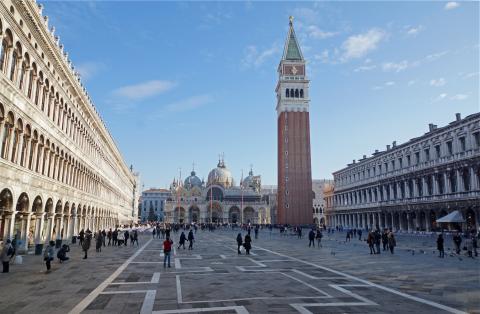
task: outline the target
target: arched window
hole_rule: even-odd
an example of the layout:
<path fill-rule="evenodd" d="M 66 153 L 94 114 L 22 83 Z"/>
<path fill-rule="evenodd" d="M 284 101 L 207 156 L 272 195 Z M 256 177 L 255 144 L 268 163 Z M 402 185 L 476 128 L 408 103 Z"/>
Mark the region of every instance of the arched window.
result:
<path fill-rule="evenodd" d="M 10 74 L 9 76 L 10 80 L 14 81 L 15 79 L 15 72 L 17 68 L 17 64 L 19 59 L 19 53 L 17 49 L 14 49 L 12 55 L 12 61 L 10 70 Z"/>
<path fill-rule="evenodd" d="M 304 94 L 303 89 L 300 89 L 300 98 L 304 98 Z"/>
<path fill-rule="evenodd" d="M 289 94 L 290 96 L 289 89 L 286 89 L 286 97 L 289 98 L 290 97 Z"/>
<path fill-rule="evenodd" d="M 295 98 L 299 98 L 299 91 L 297 88 L 295 91 Z"/>
<path fill-rule="evenodd" d="M 290 89 L 290 97 L 293 98 L 294 96 L 294 89 Z"/>

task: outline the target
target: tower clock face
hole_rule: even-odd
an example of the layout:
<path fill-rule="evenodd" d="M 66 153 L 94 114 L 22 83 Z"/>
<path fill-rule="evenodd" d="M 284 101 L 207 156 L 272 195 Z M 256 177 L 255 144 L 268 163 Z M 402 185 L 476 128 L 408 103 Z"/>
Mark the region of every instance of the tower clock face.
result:
<path fill-rule="evenodd" d="M 286 75 L 295 75 L 293 76 L 300 75 L 304 75 L 305 71 L 304 70 L 304 65 L 284 65 L 283 70 L 283 74 Z"/>

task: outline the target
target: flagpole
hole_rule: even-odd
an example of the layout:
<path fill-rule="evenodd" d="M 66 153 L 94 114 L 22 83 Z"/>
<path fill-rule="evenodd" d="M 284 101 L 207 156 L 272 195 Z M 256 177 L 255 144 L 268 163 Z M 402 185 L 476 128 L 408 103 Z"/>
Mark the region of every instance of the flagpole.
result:
<path fill-rule="evenodd" d="M 241 228 L 243 224 L 243 170 L 242 168 L 242 173 L 241 178 L 242 176 L 241 183 Z"/>

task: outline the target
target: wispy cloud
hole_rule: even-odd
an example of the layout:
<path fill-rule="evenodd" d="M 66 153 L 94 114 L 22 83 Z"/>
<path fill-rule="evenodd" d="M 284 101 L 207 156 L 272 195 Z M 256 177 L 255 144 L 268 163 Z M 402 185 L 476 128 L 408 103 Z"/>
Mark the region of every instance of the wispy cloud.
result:
<path fill-rule="evenodd" d="M 280 52 L 280 46 L 278 43 L 274 43 L 272 46 L 263 50 L 259 50 L 256 45 L 251 45 L 245 48 L 244 55 L 243 59 L 241 61 L 241 65 L 245 68 L 249 68 L 253 67 L 255 68 L 259 67 L 264 64 L 267 60 Z"/>
<path fill-rule="evenodd" d="M 190 97 L 179 101 L 168 104 L 165 107 L 166 110 L 170 112 L 182 112 L 196 109 L 197 108 L 213 102 L 214 98 L 209 94 L 202 94 L 204 95 L 199 95 Z"/>
<path fill-rule="evenodd" d="M 311 25 L 307 27 L 307 32 L 309 37 L 316 39 L 324 39 L 332 37 L 340 33 L 338 32 L 324 31 L 317 26 L 315 25 Z"/>
<path fill-rule="evenodd" d="M 444 7 L 445 10 L 452 10 L 460 6 L 461 5 L 457 2 L 447 2 Z"/>
<path fill-rule="evenodd" d="M 453 96 L 449 99 L 454 100 L 464 100 L 468 98 L 468 95 L 466 94 L 457 94 Z"/>
<path fill-rule="evenodd" d="M 438 102 L 443 100 L 447 98 L 446 97 L 449 95 L 446 93 L 442 93 L 440 94 L 432 100 L 432 103 Z"/>
<path fill-rule="evenodd" d="M 393 81 L 388 81 L 386 82 L 381 85 L 377 85 L 372 87 L 372 90 L 377 91 L 377 90 L 381 90 L 385 88 L 394 86 L 397 84 Z"/>
<path fill-rule="evenodd" d="M 439 79 L 434 79 L 430 80 L 430 86 L 439 87 L 444 86 L 446 84 L 446 80 L 443 78 L 437 78 Z"/>
<path fill-rule="evenodd" d="M 378 47 L 379 43 L 387 37 L 387 33 L 383 30 L 376 28 L 374 28 L 364 33 L 351 36 L 344 41 L 342 45 L 343 52 L 342 59 L 343 61 L 347 61 L 356 58 L 360 58 L 364 56 Z"/>
<path fill-rule="evenodd" d="M 424 26 L 420 25 L 419 25 L 415 27 L 406 26 L 406 34 L 413 37 L 417 36 L 422 30 L 423 32 Z"/>
<path fill-rule="evenodd" d="M 79 74 L 83 81 L 86 81 L 94 76 L 106 68 L 105 64 L 104 63 L 96 62 L 83 62 L 85 63 L 81 63 L 76 66 L 75 65 L 75 69 Z"/>
<path fill-rule="evenodd" d="M 360 66 L 354 69 L 354 72 L 363 72 L 372 70 L 376 68 L 376 65 L 364 65 Z"/>
<path fill-rule="evenodd" d="M 387 72 L 392 71 L 397 72 L 397 73 L 402 71 L 406 69 L 409 65 L 409 63 L 407 60 L 403 60 L 403 61 L 397 63 L 393 62 L 386 62 L 382 64 L 382 70 Z"/>
<path fill-rule="evenodd" d="M 163 80 L 152 80 L 132 85 L 124 86 L 114 90 L 112 94 L 116 97 L 121 98 L 126 98 L 130 100 L 140 100 L 154 96 L 168 91 L 172 89 L 177 85 L 176 82 Z"/>

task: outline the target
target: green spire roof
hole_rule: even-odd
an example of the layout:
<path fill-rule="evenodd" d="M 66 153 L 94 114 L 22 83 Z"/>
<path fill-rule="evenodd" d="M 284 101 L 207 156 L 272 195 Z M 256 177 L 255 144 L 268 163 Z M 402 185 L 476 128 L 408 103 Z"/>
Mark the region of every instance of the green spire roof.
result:
<path fill-rule="evenodd" d="M 290 17 L 290 21 L 289 25 L 290 25 L 289 31 L 287 39 L 285 46 L 283 57 L 284 60 L 303 60 L 303 56 L 300 49 L 295 33 L 293 26 L 293 17 Z"/>

